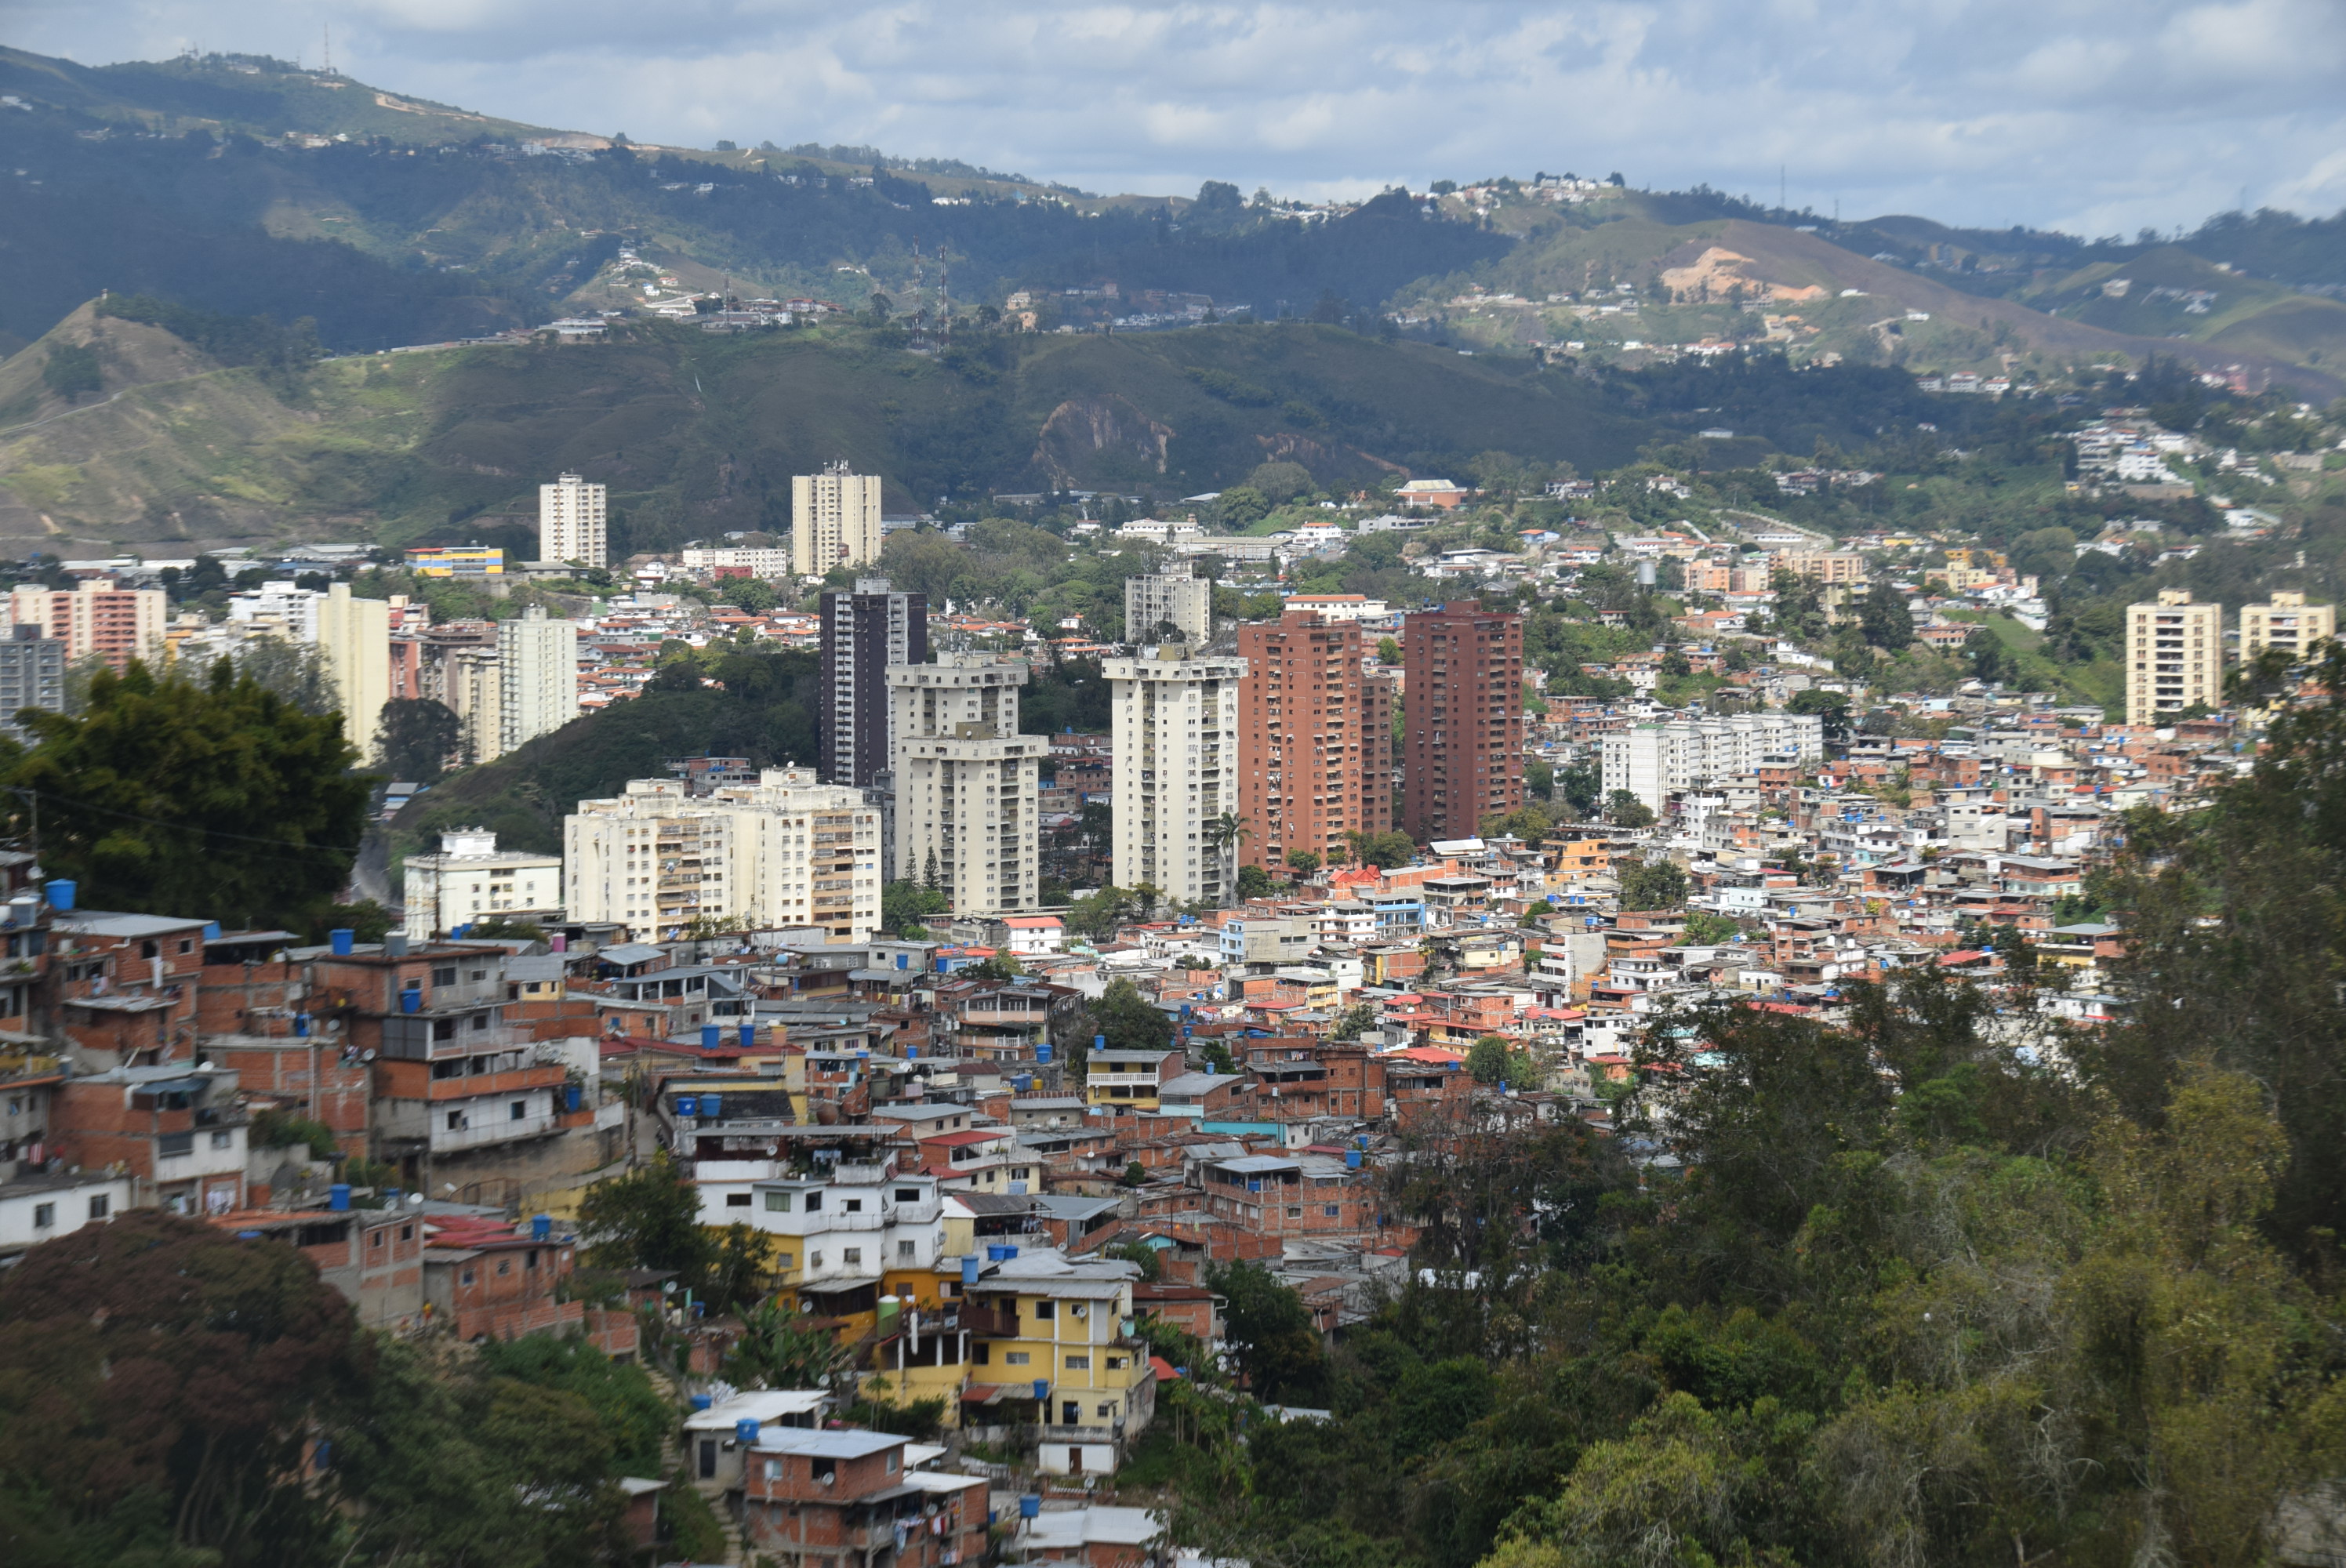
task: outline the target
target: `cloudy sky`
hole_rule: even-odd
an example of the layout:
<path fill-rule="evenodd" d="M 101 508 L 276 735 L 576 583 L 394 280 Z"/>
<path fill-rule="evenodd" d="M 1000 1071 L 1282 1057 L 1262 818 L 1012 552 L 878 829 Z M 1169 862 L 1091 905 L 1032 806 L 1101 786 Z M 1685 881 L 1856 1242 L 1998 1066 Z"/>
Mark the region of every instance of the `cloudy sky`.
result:
<path fill-rule="evenodd" d="M 1572 5 L 1341 0 L 1260 5 L 888 0 L 862 6 L 762 0 L 0 0 L 0 40 L 89 63 L 166 56 L 188 46 L 316 60 L 329 23 L 337 66 L 372 83 L 536 124 L 673 142 L 863 143 L 908 156 L 947 156 L 1095 189 L 1188 193 L 1209 177 L 1299 196 L 1363 193 L 1391 183 L 1568 170 L 1668 188 L 1701 183 L 1772 200 L 1781 176 L 1793 205 L 1854 217 L 1909 211 L 1970 225 L 2027 223 L 2095 235 L 2185 225 L 2246 201 L 2324 214 L 2346 207 L 2346 4 L 2327 0 L 1639 0 Z"/>

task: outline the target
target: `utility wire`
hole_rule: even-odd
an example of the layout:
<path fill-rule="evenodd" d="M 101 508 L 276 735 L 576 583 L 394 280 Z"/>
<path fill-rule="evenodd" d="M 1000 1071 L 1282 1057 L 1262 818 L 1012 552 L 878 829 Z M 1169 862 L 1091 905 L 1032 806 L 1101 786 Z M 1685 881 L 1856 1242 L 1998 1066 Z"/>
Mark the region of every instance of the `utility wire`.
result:
<path fill-rule="evenodd" d="M 45 799 L 82 810 L 91 811 L 176 830 L 271 846 L 300 852 L 331 852 L 355 855 L 362 851 L 363 845 L 301 844 L 289 840 L 245 835 L 188 822 L 161 820 L 102 806 L 75 797 L 56 795 L 23 787 L 9 787 L 12 793 Z"/>

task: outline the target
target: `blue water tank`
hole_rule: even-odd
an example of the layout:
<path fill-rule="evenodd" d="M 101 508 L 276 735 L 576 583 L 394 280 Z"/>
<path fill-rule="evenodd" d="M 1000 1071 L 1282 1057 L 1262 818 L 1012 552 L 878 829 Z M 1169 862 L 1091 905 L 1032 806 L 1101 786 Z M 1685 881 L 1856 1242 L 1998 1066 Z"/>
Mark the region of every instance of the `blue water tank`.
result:
<path fill-rule="evenodd" d="M 77 883 L 71 880 L 53 880 L 45 884 L 46 900 L 53 909 L 61 913 L 74 910 Z"/>
<path fill-rule="evenodd" d="M 423 1000 L 423 993 L 419 985 L 412 985 L 402 991 L 400 997 L 401 1012 L 406 1014 L 413 1014 L 419 1013 Z"/>
<path fill-rule="evenodd" d="M 981 1261 L 975 1254 L 963 1256 L 961 1266 L 961 1278 L 964 1288 L 975 1287 L 980 1281 Z"/>
<path fill-rule="evenodd" d="M 1003 1254 L 1005 1260 L 1017 1258 L 1020 1250 L 1016 1245 L 1005 1245 L 1003 1249 Z"/>
<path fill-rule="evenodd" d="M 712 1024 L 703 1024 L 700 1034 L 700 1043 L 703 1049 L 711 1050 L 719 1048 L 721 1044 L 721 1025 Z"/>
<path fill-rule="evenodd" d="M 206 922 L 204 930 L 204 936 L 207 941 L 218 941 L 222 933 L 219 922 L 215 921 Z"/>
<path fill-rule="evenodd" d="M 1049 1395 L 1049 1386 L 1047 1380 L 1043 1379 L 1037 1379 L 1033 1380 L 1033 1397 L 1038 1401 L 1047 1401 Z"/>
<path fill-rule="evenodd" d="M 1036 1043 L 1036 1059 L 1038 1063 L 1047 1064 L 1052 1061 L 1052 1045 L 1046 1039 Z"/>
<path fill-rule="evenodd" d="M 545 1214 L 532 1216 L 531 1224 L 531 1233 L 534 1239 L 541 1242 L 548 1240 L 551 1235 L 552 1217 Z"/>
<path fill-rule="evenodd" d="M 918 1058 L 918 1045 L 907 1044 L 904 1053 L 906 1060 L 914 1060 Z"/>
<path fill-rule="evenodd" d="M 576 1112 L 581 1108 L 582 1095 L 581 1086 L 575 1084 L 566 1084 L 565 1090 L 566 1110 L 569 1112 Z"/>
<path fill-rule="evenodd" d="M 719 1094 L 704 1094 L 699 1096 L 699 1114 L 703 1118 L 717 1119 L 721 1115 L 721 1097 Z"/>
<path fill-rule="evenodd" d="M 296 1013 L 292 1021 L 294 1036 L 299 1037 L 307 1037 L 311 1031 L 311 1016 L 306 1013 Z"/>
<path fill-rule="evenodd" d="M 1362 1167 L 1362 1155 L 1359 1149 L 1352 1149 L 1345 1152 L 1345 1164 L 1348 1169 L 1357 1170 Z"/>
<path fill-rule="evenodd" d="M 910 969 L 910 954 L 906 952 L 898 952 L 895 956 L 895 968 L 901 971 Z"/>
<path fill-rule="evenodd" d="M 753 1446 L 758 1441 L 760 1430 L 760 1423 L 756 1418 L 742 1418 L 735 1423 L 736 1441 L 744 1447 Z"/>
<path fill-rule="evenodd" d="M 746 1023 L 740 1025 L 738 1034 L 739 1044 L 745 1049 L 754 1048 L 757 1043 L 756 1038 L 757 1025 L 753 1023 Z"/>
<path fill-rule="evenodd" d="M 349 1211 L 352 1202 L 352 1186 L 346 1183 L 338 1183 L 330 1186 L 330 1210 L 337 1212 Z"/>
<path fill-rule="evenodd" d="M 699 1113 L 699 1096 L 690 1095 L 678 1095 L 673 1101 L 674 1114 L 680 1116 L 697 1116 Z"/>
<path fill-rule="evenodd" d="M 690 1397 L 690 1407 L 693 1411 L 698 1412 L 705 1411 L 711 1408 L 713 1400 L 711 1396 L 705 1394 L 695 1394 Z"/>
<path fill-rule="evenodd" d="M 1356 1138 L 1357 1144 L 1360 1148 L 1365 1150 L 1370 1145 L 1370 1136 L 1366 1134 L 1357 1134 Z"/>
<path fill-rule="evenodd" d="M 355 931 L 349 928 L 335 928 L 328 932 L 332 952 L 336 956 L 349 956 L 353 952 L 355 942 Z"/>
<path fill-rule="evenodd" d="M 1042 1500 L 1039 1494 L 1022 1494 L 1019 1500 L 1020 1517 L 1025 1520 L 1033 1520 L 1039 1517 Z M 1038 1381 L 1036 1386 L 1039 1391 L 1045 1386 Z"/>
<path fill-rule="evenodd" d="M 1093 1044 L 1093 1049 L 1096 1051 L 1103 1051 L 1107 1049 L 1107 1042 L 1104 1034 L 1095 1034 Z"/>

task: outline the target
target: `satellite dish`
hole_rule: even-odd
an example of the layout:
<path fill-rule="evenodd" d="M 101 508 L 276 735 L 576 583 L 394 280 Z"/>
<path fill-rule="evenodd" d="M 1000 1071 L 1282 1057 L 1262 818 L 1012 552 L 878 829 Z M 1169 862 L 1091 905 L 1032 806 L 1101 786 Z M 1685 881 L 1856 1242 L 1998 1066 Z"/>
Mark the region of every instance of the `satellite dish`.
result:
<path fill-rule="evenodd" d="M 377 1053 L 370 1047 L 362 1053 L 362 1060 L 370 1063 L 375 1059 Z"/>
<path fill-rule="evenodd" d="M 408 1201 L 411 1207 L 421 1207 L 425 1201 L 424 1195 L 419 1191 L 409 1195 Z"/>

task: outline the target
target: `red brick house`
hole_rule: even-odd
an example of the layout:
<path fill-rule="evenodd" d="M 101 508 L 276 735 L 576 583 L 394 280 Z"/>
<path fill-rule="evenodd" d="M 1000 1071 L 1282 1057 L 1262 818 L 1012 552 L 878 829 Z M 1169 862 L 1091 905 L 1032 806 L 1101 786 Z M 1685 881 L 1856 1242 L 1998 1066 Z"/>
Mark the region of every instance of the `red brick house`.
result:
<path fill-rule="evenodd" d="M 813 1431 L 768 1425 L 760 1433 L 745 1463 L 741 1533 L 747 1550 L 787 1568 L 959 1568 L 980 1562 L 986 1550 L 988 1481 L 983 1477 L 908 1470 L 904 1437 L 862 1431 Z"/>

